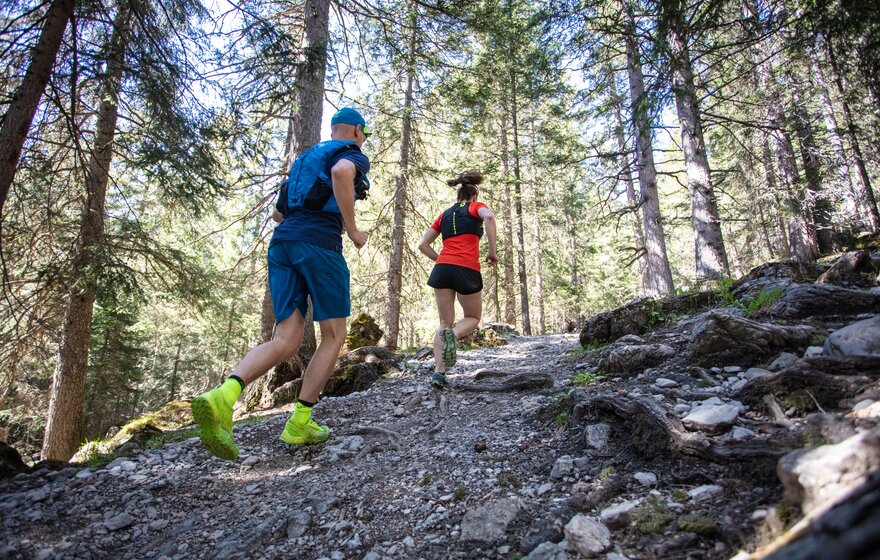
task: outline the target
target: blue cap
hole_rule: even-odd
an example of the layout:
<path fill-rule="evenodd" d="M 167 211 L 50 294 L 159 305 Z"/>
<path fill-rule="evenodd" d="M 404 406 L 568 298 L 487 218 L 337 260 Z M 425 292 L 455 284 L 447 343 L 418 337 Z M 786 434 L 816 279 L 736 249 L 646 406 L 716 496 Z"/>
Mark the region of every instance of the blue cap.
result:
<path fill-rule="evenodd" d="M 368 130 L 363 116 L 356 110 L 348 106 L 337 111 L 333 116 L 331 120 L 331 125 L 342 123 L 357 126 L 361 126 L 364 134 L 368 136 L 371 134 Z"/>

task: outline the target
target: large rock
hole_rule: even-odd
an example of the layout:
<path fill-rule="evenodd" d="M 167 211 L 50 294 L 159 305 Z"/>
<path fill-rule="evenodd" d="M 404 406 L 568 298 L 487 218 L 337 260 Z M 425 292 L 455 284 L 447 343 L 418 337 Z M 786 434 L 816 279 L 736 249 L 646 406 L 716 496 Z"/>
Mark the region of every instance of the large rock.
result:
<path fill-rule="evenodd" d="M 402 360 L 401 356 L 381 346 L 363 346 L 352 351 L 339 358 L 334 371 L 324 388 L 324 394 L 331 396 L 340 396 L 367 389 L 392 368 L 398 367 Z"/>
<path fill-rule="evenodd" d="M 858 286 L 870 286 L 877 278 L 878 269 L 869 252 L 865 250 L 846 252 L 825 272 L 816 280 L 817 284 L 829 283 L 840 284 L 848 284 Z"/>
<path fill-rule="evenodd" d="M 609 549 L 611 545 L 611 535 L 609 529 L 604 525 L 582 514 L 578 514 L 569 521 L 565 528 L 565 535 L 570 547 L 574 548 L 585 558 L 595 557 Z"/>
<path fill-rule="evenodd" d="M 0 479 L 11 477 L 19 473 L 27 471 L 27 467 L 23 461 L 18 451 L 4 442 L 0 442 Z"/>
<path fill-rule="evenodd" d="M 353 350 L 367 346 L 375 346 L 382 337 L 384 333 L 373 318 L 368 313 L 359 313 L 351 322 L 345 341 L 345 345 L 348 350 Z"/>
<path fill-rule="evenodd" d="M 834 356 L 880 356 L 880 315 L 853 323 L 832 333 L 826 339 L 823 349 L 823 354 Z"/>
<path fill-rule="evenodd" d="M 865 481 L 872 472 L 880 469 L 880 429 L 854 435 L 841 443 L 794 451 L 784 456 L 777 465 L 777 473 L 785 488 L 786 498 L 799 505 L 805 514 L 834 503 Z"/>
<path fill-rule="evenodd" d="M 614 373 L 620 373 L 629 374 L 642 372 L 646 368 L 656 366 L 675 356 L 676 352 L 672 347 L 664 344 L 645 344 L 641 345 L 618 345 L 605 351 L 599 361 L 599 368 L 603 371 Z"/>
<path fill-rule="evenodd" d="M 586 321 L 580 333 L 580 344 L 585 347 L 598 343 L 612 342 L 627 334 L 643 334 L 647 330 L 651 320 L 651 312 L 657 308 L 657 302 L 649 298 L 636 301 L 616 309 L 593 316 Z"/>
<path fill-rule="evenodd" d="M 816 333 L 816 329 L 808 325 L 790 326 L 783 326 L 754 321 L 718 310 L 712 310 L 695 320 L 689 347 L 694 360 L 701 364 L 722 363 L 730 365 L 751 366 L 782 350 L 795 349 L 800 352 L 808 346 L 812 338 Z"/>
<path fill-rule="evenodd" d="M 770 307 L 769 312 L 771 316 L 787 318 L 802 318 L 825 315 L 842 315 L 864 313 L 880 313 L 880 294 L 856 289 L 850 289 L 830 284 L 794 284 L 788 287 L 780 299 Z"/>
<path fill-rule="evenodd" d="M 470 510 L 466 513 L 461 523 L 460 541 L 473 541 L 491 544 L 503 538 L 509 525 L 523 508 L 522 502 L 517 498 L 503 498 Z"/>

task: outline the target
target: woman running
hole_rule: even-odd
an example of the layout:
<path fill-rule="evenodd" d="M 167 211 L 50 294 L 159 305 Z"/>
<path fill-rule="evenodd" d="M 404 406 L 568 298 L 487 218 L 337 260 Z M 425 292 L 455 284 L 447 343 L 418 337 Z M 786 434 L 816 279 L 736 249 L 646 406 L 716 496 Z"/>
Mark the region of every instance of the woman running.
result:
<path fill-rule="evenodd" d="M 430 384 L 441 390 L 449 385 L 445 375 L 447 368 L 455 364 L 458 339 L 471 333 L 478 327 L 482 312 L 482 277 L 480 271 L 480 241 L 484 228 L 488 236 L 489 248 L 486 258 L 487 263 L 494 266 L 497 262 L 495 216 L 485 204 L 477 201 L 478 193 L 477 186 L 484 180 L 479 170 L 469 170 L 446 182 L 453 187 L 458 186 L 457 203 L 439 215 L 432 225 L 427 229 L 418 245 L 419 250 L 436 263 L 427 282 L 434 290 L 438 309 L 440 326 L 435 333 L 434 342 L 435 370 Z M 456 295 L 465 316 L 456 323 L 454 306 Z M 430 245 L 442 234 L 443 243 L 442 249 L 439 255 Z"/>

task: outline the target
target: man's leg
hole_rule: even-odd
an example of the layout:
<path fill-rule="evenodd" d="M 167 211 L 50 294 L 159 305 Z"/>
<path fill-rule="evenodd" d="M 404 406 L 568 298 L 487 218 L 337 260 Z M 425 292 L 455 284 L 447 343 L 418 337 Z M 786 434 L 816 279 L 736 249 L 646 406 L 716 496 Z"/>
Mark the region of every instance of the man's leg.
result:
<path fill-rule="evenodd" d="M 303 336 L 304 320 L 300 309 L 295 309 L 294 314 L 276 325 L 273 339 L 252 349 L 233 371 L 229 378 L 219 387 L 195 397 L 191 403 L 193 416 L 200 428 L 202 441 L 205 447 L 214 455 L 221 458 L 231 460 L 238 456 L 238 450 L 232 435 L 232 408 L 238 397 L 246 385 L 263 375 L 272 367 L 294 356 L 299 349 Z"/>
<path fill-rule="evenodd" d="M 319 443 L 327 440 L 330 431 L 327 426 L 319 425 L 311 419 L 311 411 L 327 381 L 333 373 L 335 364 L 345 340 L 346 332 L 346 317 L 320 320 L 321 341 L 309 363 L 303 378 L 303 383 L 298 402 L 280 437 L 281 441 L 293 445 Z"/>

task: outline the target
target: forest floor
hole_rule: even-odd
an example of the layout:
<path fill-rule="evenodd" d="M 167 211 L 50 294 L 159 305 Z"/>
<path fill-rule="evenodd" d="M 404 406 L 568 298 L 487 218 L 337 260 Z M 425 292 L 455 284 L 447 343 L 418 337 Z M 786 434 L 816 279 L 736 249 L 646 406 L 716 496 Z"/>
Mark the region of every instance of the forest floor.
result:
<path fill-rule="evenodd" d="M 627 378 L 597 375 L 574 334 L 510 337 L 508 345 L 459 352 L 459 362 L 451 371 L 452 388 L 439 393 L 428 386 L 433 362 L 412 359 L 365 391 L 320 401 L 314 416 L 332 427 L 331 440 L 318 446 L 289 447 L 277 440 L 291 407 L 262 412 L 234 425 L 241 456 L 231 463 L 210 457 L 195 437 L 136 452 L 100 467 L 39 470 L 0 482 L 0 558 L 151 558 L 292 558 L 494 558 L 578 558 L 593 546 L 597 557 L 609 559 L 722 559 L 756 546 L 771 526 L 783 489 L 770 464 L 757 469 L 708 461 L 687 454 L 647 458 L 618 427 L 573 418 L 570 395 L 577 386 L 588 395 L 645 396 L 669 407 L 690 408 L 688 400 L 669 396 L 656 379 L 675 372 L 656 371 Z M 714 374 L 718 387 L 694 378 L 691 393 L 703 398 L 723 394 L 725 380 L 742 374 L 742 369 L 719 363 Z"/>

